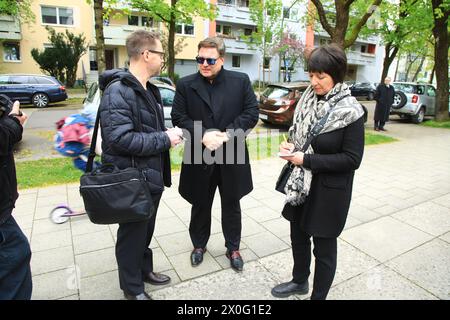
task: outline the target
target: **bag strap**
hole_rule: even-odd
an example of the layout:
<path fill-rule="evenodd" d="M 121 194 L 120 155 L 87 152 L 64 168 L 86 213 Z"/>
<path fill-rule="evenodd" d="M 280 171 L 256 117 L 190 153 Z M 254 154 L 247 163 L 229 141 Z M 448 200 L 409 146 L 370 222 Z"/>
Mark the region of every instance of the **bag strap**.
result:
<path fill-rule="evenodd" d="M 330 107 L 325 115 L 321 118 L 319 122 L 316 123 L 309 133 L 309 135 L 305 143 L 301 149 L 302 152 L 305 153 L 307 149 L 308 149 L 313 139 L 322 131 L 329 116 L 332 110 L 336 105 L 339 101 L 348 96 L 349 95 L 345 95 L 333 103 Z"/>
<path fill-rule="evenodd" d="M 88 159 L 85 172 L 87 173 L 92 171 L 93 167 L 94 159 L 96 155 L 95 151 L 100 119 L 100 110 L 98 109 L 92 138 L 89 152 Z M 135 110 L 137 109 L 136 103 L 132 105 L 132 114 L 137 114 L 138 121 L 137 122 L 137 126 L 139 131 L 141 132 L 143 131 L 142 126 L 139 110 Z M 104 93 L 109 86 L 118 81 L 120 81 L 120 79 L 114 79 L 107 85 L 103 91 Z M 131 156 L 132 162 L 132 166 L 136 168 L 134 156 Z"/>

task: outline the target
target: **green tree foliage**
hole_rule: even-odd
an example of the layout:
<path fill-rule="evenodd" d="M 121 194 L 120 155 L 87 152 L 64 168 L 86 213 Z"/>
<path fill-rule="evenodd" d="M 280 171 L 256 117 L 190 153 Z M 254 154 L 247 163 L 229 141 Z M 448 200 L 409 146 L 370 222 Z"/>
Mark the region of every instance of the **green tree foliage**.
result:
<path fill-rule="evenodd" d="M 243 36 L 243 38 L 252 41 L 248 41 L 248 46 L 251 48 L 256 48 L 261 52 L 263 60 L 262 65 L 266 64 L 263 59 L 270 60 L 269 55 L 274 47 L 278 43 L 281 32 L 281 23 L 283 5 L 281 0 L 250 0 L 249 4 L 250 18 L 256 25 L 256 30 L 249 36 Z M 265 72 L 263 72 L 263 83 L 265 83 Z"/>
<path fill-rule="evenodd" d="M 61 81 L 69 87 L 73 87 L 76 79 L 76 75 L 79 61 L 82 55 L 86 53 L 88 48 L 84 34 L 76 35 L 65 29 L 65 33 L 55 31 L 54 29 L 47 26 L 46 28 L 49 33 L 49 37 L 48 38 L 52 46 L 43 50 L 43 51 L 33 48 L 31 52 L 33 58 L 39 65 L 42 70 L 47 72 Z"/>
<path fill-rule="evenodd" d="M 174 72 L 176 48 L 175 40 L 176 26 L 178 24 L 185 23 L 190 24 L 193 22 L 192 18 L 197 16 L 213 20 L 216 15 L 215 7 L 203 1 L 195 0 L 170 0 L 170 3 L 163 0 L 130 0 L 131 7 L 145 13 L 150 17 L 157 21 L 162 21 L 168 30 L 167 42 L 168 46 L 167 70 L 170 78 L 174 80 Z"/>
<path fill-rule="evenodd" d="M 12 16 L 17 17 L 23 22 L 28 23 L 34 21 L 35 16 L 31 9 L 31 4 L 32 0 L 0 0 L 0 15 L 8 15 Z"/>
<path fill-rule="evenodd" d="M 333 0 L 311 0 L 314 6 L 315 10 L 309 11 L 308 17 L 310 23 L 313 21 L 319 20 L 324 31 L 329 34 L 332 42 L 337 44 L 343 48 L 347 48 L 354 44 L 361 30 L 368 20 L 377 9 L 382 0 Z"/>

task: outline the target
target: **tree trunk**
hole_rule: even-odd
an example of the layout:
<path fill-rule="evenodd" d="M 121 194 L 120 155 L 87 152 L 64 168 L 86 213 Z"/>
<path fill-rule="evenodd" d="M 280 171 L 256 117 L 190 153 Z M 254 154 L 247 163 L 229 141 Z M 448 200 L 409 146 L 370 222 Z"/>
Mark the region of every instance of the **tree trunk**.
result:
<path fill-rule="evenodd" d="M 422 56 L 418 67 L 412 79 L 412 82 L 416 82 L 417 80 L 418 75 L 422 69 L 424 61 L 425 61 L 425 56 Z"/>
<path fill-rule="evenodd" d="M 99 75 L 105 71 L 105 46 L 104 42 L 103 23 L 103 0 L 94 0 L 94 4 L 95 26 L 96 50 L 96 56 L 98 71 Z"/>
<path fill-rule="evenodd" d="M 449 105 L 449 83 L 448 70 L 449 66 L 448 57 L 449 42 L 448 25 L 448 20 L 450 9 L 442 9 L 443 13 L 439 18 L 434 13 L 434 26 L 432 30 L 435 41 L 435 65 L 437 85 L 436 102 L 436 121 L 449 120 L 449 113 L 448 109 Z M 444 0 L 432 0 L 433 13 L 443 4 Z"/>
<path fill-rule="evenodd" d="M 416 56 L 413 58 L 410 57 L 413 55 L 409 54 L 407 56 L 407 62 L 409 62 L 409 65 L 407 66 L 406 75 L 406 81 L 409 81 L 409 74 L 413 64 L 414 64 L 414 62 L 419 58 Z"/>
<path fill-rule="evenodd" d="M 431 85 L 434 79 L 435 69 L 436 65 L 434 62 L 433 67 L 430 75 L 429 82 Z"/>
<path fill-rule="evenodd" d="M 380 81 L 380 83 L 384 83 L 384 79 L 387 77 L 390 66 L 395 58 L 399 50 L 399 48 L 397 47 L 393 47 L 391 43 L 387 43 L 385 47 L 385 57 L 383 63 L 383 69 Z M 393 48 L 393 49 L 391 52 L 392 47 Z"/>
<path fill-rule="evenodd" d="M 174 70 L 175 64 L 175 40 L 176 22 L 176 18 L 174 13 L 172 9 L 171 16 L 169 23 L 168 47 L 168 61 L 167 70 L 169 78 L 171 78 L 173 82 L 174 80 L 175 82 L 175 74 Z M 174 9 L 177 2 L 177 0 L 171 0 L 171 5 L 173 10 Z"/>

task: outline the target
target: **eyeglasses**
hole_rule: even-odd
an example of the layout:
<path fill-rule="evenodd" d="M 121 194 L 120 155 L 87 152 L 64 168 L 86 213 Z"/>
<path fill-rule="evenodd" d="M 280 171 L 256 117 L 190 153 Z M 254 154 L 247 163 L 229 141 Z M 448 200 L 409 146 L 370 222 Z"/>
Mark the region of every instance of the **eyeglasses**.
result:
<path fill-rule="evenodd" d="M 203 65 L 206 59 L 207 64 L 210 65 L 215 65 L 217 61 L 220 58 L 206 58 L 197 56 L 196 59 L 196 60 L 198 64 L 202 64 Z"/>
<path fill-rule="evenodd" d="M 143 54 L 146 52 L 144 51 L 148 51 L 152 53 L 159 54 L 160 58 L 163 59 L 165 54 L 164 52 L 153 50 L 149 49 L 146 49 L 140 53 Z"/>

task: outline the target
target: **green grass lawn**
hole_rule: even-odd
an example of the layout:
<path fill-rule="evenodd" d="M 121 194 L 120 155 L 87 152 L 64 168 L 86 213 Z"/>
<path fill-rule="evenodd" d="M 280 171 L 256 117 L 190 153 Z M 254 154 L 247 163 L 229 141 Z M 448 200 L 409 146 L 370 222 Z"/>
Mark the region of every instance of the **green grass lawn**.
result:
<path fill-rule="evenodd" d="M 431 127 L 437 128 L 441 128 L 450 129 L 450 121 L 441 121 L 427 120 L 429 121 L 425 121 L 420 125 Z"/>
<path fill-rule="evenodd" d="M 71 159 L 67 158 L 55 158 L 51 159 L 44 159 L 32 161 L 16 162 L 18 182 L 18 188 L 22 189 L 40 187 L 51 185 L 78 182 L 82 172 L 74 167 Z M 247 140 L 248 147 L 251 160 L 258 160 L 274 156 L 278 153 L 278 146 L 283 139 L 283 135 L 265 136 L 261 135 Z M 370 145 L 397 141 L 389 136 L 365 132 L 365 144 Z M 176 171 L 180 169 L 183 155 L 183 147 L 181 145 L 171 150 L 171 156 L 172 170 Z"/>

